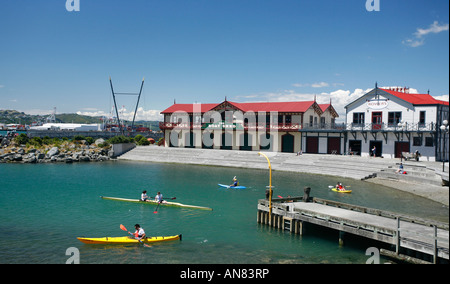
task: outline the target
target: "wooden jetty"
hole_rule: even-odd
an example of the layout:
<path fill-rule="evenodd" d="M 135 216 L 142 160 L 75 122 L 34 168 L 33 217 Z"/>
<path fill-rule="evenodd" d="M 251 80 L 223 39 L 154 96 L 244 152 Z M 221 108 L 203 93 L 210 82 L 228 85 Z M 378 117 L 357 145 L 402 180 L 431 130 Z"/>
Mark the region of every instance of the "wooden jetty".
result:
<path fill-rule="evenodd" d="M 437 263 L 439 258 L 449 260 L 449 224 L 438 222 L 396 213 L 317 198 L 309 198 L 307 202 L 303 202 L 303 197 L 293 197 L 295 198 L 272 199 L 272 216 L 269 216 L 269 201 L 265 199 L 258 200 L 257 222 L 268 225 L 302 235 L 304 223 L 310 223 L 339 231 L 339 244 L 342 245 L 344 240 L 344 234 L 348 233 L 389 244 L 396 248 L 394 255 L 399 256 L 401 250 L 415 253 L 424 254 L 433 259 L 433 263 Z"/>

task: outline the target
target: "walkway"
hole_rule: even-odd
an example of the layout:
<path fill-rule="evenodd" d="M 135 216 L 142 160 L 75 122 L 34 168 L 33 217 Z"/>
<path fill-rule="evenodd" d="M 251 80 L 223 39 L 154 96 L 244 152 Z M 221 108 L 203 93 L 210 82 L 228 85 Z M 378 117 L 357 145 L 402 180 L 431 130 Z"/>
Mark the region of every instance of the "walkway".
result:
<path fill-rule="evenodd" d="M 447 224 L 395 213 L 316 198 L 312 198 L 312 202 L 301 202 L 302 197 L 287 199 L 274 199 L 272 203 L 272 216 L 268 216 L 269 208 L 269 201 L 262 199 L 258 201 L 258 222 L 268 224 L 272 226 L 303 234 L 303 222 L 310 223 L 363 237 L 387 243 L 396 246 L 397 254 L 403 248 L 427 254 L 445 259 L 449 260 L 449 229 Z M 340 243 L 344 236 L 340 233 Z"/>

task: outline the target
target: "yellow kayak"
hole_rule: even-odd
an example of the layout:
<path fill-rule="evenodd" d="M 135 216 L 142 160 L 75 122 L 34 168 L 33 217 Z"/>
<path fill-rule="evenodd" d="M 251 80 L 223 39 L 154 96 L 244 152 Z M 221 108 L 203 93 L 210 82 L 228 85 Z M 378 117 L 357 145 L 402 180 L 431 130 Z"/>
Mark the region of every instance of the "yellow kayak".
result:
<path fill-rule="evenodd" d="M 91 238 L 86 238 L 78 237 L 77 239 L 86 244 L 139 244 L 140 242 L 136 239 L 132 237 L 128 236 L 123 236 L 125 237 L 113 237 Z M 164 236 L 150 237 L 140 240 L 145 244 L 149 244 L 159 242 L 172 241 L 179 240 L 183 239 L 181 233 L 180 235 L 170 236 Z"/>
<path fill-rule="evenodd" d="M 339 190 L 335 188 L 332 188 L 332 191 L 343 193 L 350 193 L 353 191 L 351 190 L 346 190 L 348 189 L 343 190 Z"/>

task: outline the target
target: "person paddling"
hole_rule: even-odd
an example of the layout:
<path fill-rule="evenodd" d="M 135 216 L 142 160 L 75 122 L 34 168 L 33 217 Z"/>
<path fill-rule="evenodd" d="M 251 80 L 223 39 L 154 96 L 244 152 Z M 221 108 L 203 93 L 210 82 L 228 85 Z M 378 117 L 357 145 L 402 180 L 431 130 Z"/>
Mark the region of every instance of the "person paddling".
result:
<path fill-rule="evenodd" d="M 165 203 L 165 201 L 163 199 L 163 195 L 159 192 L 157 192 L 157 195 L 155 197 L 155 201 L 159 203 Z"/>
<path fill-rule="evenodd" d="M 141 240 L 145 238 L 146 238 L 146 236 L 145 232 L 143 228 L 141 228 L 139 224 L 136 224 L 135 227 L 136 231 L 135 231 L 134 235 L 137 240 Z"/>
<path fill-rule="evenodd" d="M 147 201 L 148 197 L 147 192 L 148 191 L 144 190 L 141 195 L 141 197 L 140 201 Z"/>
<path fill-rule="evenodd" d="M 341 182 L 338 182 L 336 186 L 336 189 L 339 191 L 345 191 L 345 189 Z"/>
<path fill-rule="evenodd" d="M 238 180 L 237 180 L 236 176 L 234 176 L 232 185 L 229 186 L 238 186 L 239 184 Z"/>

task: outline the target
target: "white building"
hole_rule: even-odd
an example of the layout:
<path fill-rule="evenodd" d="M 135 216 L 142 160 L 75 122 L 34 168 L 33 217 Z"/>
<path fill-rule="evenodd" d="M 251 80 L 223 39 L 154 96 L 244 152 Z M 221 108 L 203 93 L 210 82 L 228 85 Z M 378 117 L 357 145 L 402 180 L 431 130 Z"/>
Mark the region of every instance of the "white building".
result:
<path fill-rule="evenodd" d="M 414 153 L 417 149 L 421 155 L 421 160 L 436 161 L 448 160 L 448 147 L 444 148 L 444 141 L 448 141 L 448 136 L 440 128 L 444 120 L 448 120 L 449 114 L 449 103 L 435 99 L 429 94 L 411 94 L 407 88 L 383 89 L 377 87 L 346 106 L 346 120 L 347 138 L 345 143 L 349 153 L 364 156 L 368 156 L 375 147 L 376 156 L 381 156 L 387 158 L 400 158 L 402 152 Z"/>
<path fill-rule="evenodd" d="M 30 127 L 30 130 L 37 130 L 46 131 L 50 130 L 59 131 L 74 131 L 78 132 L 91 131 L 102 131 L 102 125 L 100 124 L 84 124 L 64 123 L 46 123 L 41 126 L 34 126 Z"/>

